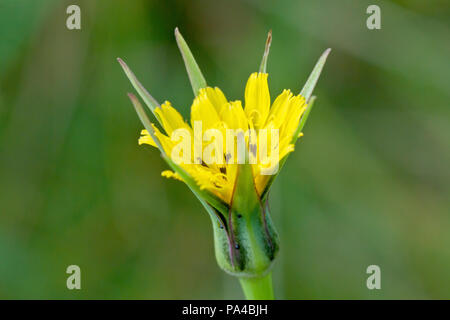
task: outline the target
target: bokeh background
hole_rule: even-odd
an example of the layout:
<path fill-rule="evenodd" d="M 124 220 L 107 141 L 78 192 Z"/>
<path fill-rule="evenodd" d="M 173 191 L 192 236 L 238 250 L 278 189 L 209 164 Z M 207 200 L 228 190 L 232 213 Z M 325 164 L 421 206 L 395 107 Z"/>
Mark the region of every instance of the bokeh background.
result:
<path fill-rule="evenodd" d="M 159 176 L 167 166 L 154 149 L 136 145 L 141 125 L 125 93 L 134 91 L 115 59 L 121 56 L 158 101 L 170 100 L 187 119 L 193 95 L 173 34 L 177 25 L 189 44 L 209 83 L 221 87 L 230 99 L 242 99 L 247 77 L 259 67 L 267 31 L 274 30 L 268 68 L 272 97 L 286 87 L 299 91 L 320 55 L 328 46 L 333 49 L 315 92 L 318 97 L 299 144 L 278 179 L 271 194 L 272 214 L 282 240 L 281 254 L 274 267 L 276 297 L 287 299 L 450 299 L 450 188 L 449 29 L 450 7 L 448 1 L 399 0 L 221 1 L 130 1 L 114 0 L 102 1 L 0 0 L 0 298 L 195 299 L 243 298 L 238 282 L 216 267 L 209 216 L 184 184 Z M 65 27 L 67 5 L 78 4 L 81 8 L 82 29 L 71 31 Z M 372 3 L 381 7 L 382 29 L 373 31 L 366 29 L 366 8 Z M 66 267 L 72 264 L 81 266 L 82 289 L 70 291 L 66 288 Z M 382 290 L 366 289 L 366 267 L 373 264 L 381 266 Z"/>

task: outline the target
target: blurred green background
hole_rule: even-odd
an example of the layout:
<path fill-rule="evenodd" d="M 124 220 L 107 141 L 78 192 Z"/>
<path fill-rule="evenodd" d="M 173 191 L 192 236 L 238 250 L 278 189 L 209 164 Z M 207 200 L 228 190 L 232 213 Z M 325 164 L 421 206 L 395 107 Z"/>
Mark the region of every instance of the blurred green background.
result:
<path fill-rule="evenodd" d="M 246 78 L 259 67 L 268 29 L 274 30 L 268 68 L 272 98 L 285 87 L 299 92 L 320 54 L 329 46 L 333 49 L 315 92 L 318 97 L 299 144 L 278 179 L 271 194 L 272 214 L 282 240 L 280 256 L 274 267 L 276 297 L 290 299 L 435 299 L 450 298 L 450 193 L 449 25 L 450 11 L 449 1 L 404 0 L 400 1 L 330 0 L 290 1 L 156 1 L 88 0 L 84 1 L 0 0 L 0 298 L 73 298 L 202 299 L 243 298 L 238 282 L 218 269 L 213 252 L 212 229 L 206 212 L 184 184 L 162 178 L 159 173 L 167 167 L 156 150 L 136 144 L 141 125 L 125 93 L 134 91 L 115 58 L 122 57 L 157 100 L 169 100 L 187 118 L 193 94 L 172 32 L 177 25 L 189 44 L 210 85 L 219 85 L 230 99 L 243 99 Z M 81 266 L 82 289 L 70 291 L 66 288 L 66 267 L 72 264 Z M 366 8 L 372 3 L 381 7 L 382 30 L 366 29 Z M 78 4 L 81 8 L 82 30 L 66 29 L 67 5 Z M 366 267 L 372 264 L 381 266 L 381 290 L 366 289 Z"/>

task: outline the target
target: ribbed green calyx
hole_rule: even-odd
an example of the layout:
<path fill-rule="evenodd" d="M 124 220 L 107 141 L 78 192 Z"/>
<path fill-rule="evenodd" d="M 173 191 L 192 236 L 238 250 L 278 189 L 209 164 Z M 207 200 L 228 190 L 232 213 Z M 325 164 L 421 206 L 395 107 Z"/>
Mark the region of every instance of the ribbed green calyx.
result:
<path fill-rule="evenodd" d="M 233 193 L 233 198 L 228 212 L 222 215 L 222 223 L 214 225 L 215 245 L 217 262 L 222 269 L 233 275 L 241 277 L 260 277 L 266 274 L 270 268 L 275 258 L 279 248 L 278 236 L 272 223 L 268 210 L 268 205 L 261 202 L 254 186 L 252 169 L 250 164 L 239 165 L 235 187 Z"/>

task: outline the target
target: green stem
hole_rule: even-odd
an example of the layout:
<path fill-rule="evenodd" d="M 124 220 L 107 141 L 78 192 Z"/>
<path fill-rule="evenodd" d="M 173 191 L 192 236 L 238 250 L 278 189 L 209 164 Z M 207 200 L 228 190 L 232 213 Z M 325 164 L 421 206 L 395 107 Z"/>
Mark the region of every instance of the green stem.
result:
<path fill-rule="evenodd" d="M 239 278 L 244 293 L 247 300 L 273 300 L 274 298 L 272 283 L 272 277 L 270 271 L 267 275 L 261 278 L 245 278 L 243 277 Z"/>

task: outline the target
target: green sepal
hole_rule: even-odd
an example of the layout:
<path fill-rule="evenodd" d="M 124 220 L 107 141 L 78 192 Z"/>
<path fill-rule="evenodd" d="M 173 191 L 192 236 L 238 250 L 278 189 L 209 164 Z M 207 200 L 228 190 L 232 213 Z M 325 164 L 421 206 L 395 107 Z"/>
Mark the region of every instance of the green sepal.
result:
<path fill-rule="evenodd" d="M 227 216 L 227 238 L 221 234 L 215 239 L 216 245 L 216 250 L 225 250 L 225 252 L 216 253 L 219 266 L 228 273 L 240 277 L 262 277 L 268 273 L 276 257 L 279 247 L 279 242 L 278 237 L 270 217 L 267 203 L 262 203 L 256 191 L 254 183 L 252 168 L 251 164 L 239 164 L 230 210 Z"/>
<path fill-rule="evenodd" d="M 300 120 L 299 125 L 292 139 L 292 144 L 295 144 L 298 139 L 300 134 L 302 131 L 304 127 L 315 102 L 316 98 L 315 96 L 311 96 L 308 102 L 307 101 L 307 105 L 306 109 L 302 115 L 301 119 Z"/>
<path fill-rule="evenodd" d="M 231 203 L 231 207 L 234 211 L 239 212 L 246 214 L 254 210 L 254 208 L 260 205 L 259 198 L 256 192 L 256 189 L 254 184 L 252 166 L 251 164 L 246 163 L 244 164 L 237 164 L 237 174 L 234 188 Z"/>
<path fill-rule="evenodd" d="M 321 73 L 328 56 L 331 50 L 332 49 L 328 48 L 324 52 L 319 59 L 313 69 L 305 84 L 300 93 L 305 99 L 307 101 L 309 100 L 316 85 Z"/>
<path fill-rule="evenodd" d="M 117 59 L 124 71 L 133 86 L 145 103 L 154 115 L 161 125 L 161 121 L 158 115 L 155 111 L 155 109 L 159 107 L 159 104 L 149 93 L 139 81 L 131 70 L 128 66 L 122 59 L 118 58 Z"/>
<path fill-rule="evenodd" d="M 197 96 L 200 89 L 205 88 L 207 84 L 205 79 L 186 42 L 177 28 L 175 28 L 175 35 L 176 41 L 183 58 L 188 75 L 194 94 L 194 96 Z"/>

